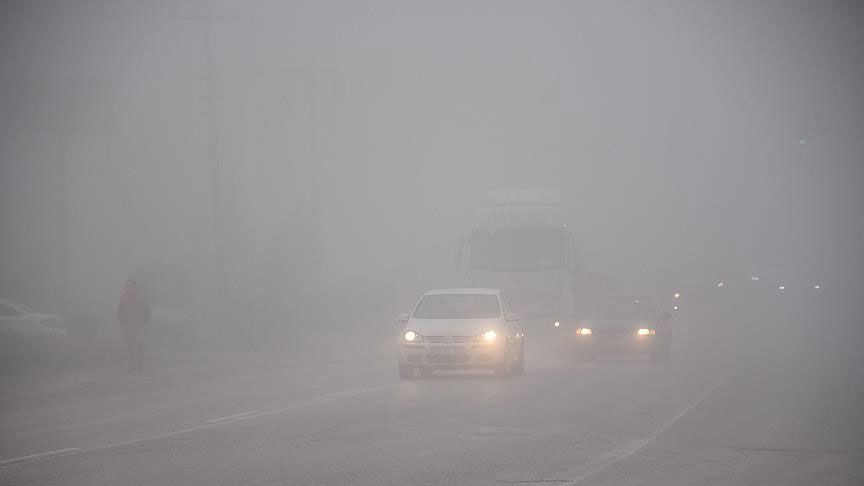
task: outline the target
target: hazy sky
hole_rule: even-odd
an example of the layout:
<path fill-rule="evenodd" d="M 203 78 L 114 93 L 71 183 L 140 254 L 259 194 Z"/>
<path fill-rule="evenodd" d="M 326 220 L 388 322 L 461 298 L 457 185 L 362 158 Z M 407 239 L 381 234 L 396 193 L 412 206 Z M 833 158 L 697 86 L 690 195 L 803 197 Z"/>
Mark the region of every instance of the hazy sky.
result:
<path fill-rule="evenodd" d="M 841 272 L 857 261 L 862 233 L 862 83 L 861 7 L 854 2 L 219 2 L 94 2 L 5 2 L 0 18 L 4 122 L 2 137 L 3 223 L 20 236 L 3 244 L 3 266 L 16 274 L 50 260 L 77 276 L 107 258 L 99 286 L 122 276 L 132 265 L 154 260 L 204 262 L 213 251 L 213 159 L 221 168 L 219 195 L 230 267 L 250 278 L 251 266 L 281 263 L 294 245 L 322 245 L 325 270 L 335 277 L 428 258 L 449 262 L 451 247 L 491 188 L 527 186 L 562 189 L 587 250 L 608 258 L 678 266 L 681 275 L 771 271 L 797 276 Z M 207 31 L 212 85 L 208 92 Z M 30 248 L 35 234 L 50 242 Z"/>

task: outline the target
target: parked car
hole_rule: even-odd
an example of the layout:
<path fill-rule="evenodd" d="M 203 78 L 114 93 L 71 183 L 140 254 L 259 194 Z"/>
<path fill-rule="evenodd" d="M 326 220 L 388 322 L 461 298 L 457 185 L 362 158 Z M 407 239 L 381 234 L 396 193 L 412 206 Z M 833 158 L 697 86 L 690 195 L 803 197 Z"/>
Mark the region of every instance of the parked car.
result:
<path fill-rule="evenodd" d="M 23 304 L 10 299 L 0 298 L 0 332 L 21 336 L 37 337 L 44 336 L 66 336 L 67 332 L 65 322 L 60 316 L 36 311 Z"/>

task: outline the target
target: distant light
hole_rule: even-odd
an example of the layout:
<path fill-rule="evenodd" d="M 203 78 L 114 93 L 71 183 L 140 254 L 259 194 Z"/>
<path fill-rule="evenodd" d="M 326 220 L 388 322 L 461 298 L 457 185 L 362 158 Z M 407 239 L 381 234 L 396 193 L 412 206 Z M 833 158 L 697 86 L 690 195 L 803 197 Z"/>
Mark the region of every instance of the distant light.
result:
<path fill-rule="evenodd" d="M 673 296 L 676 299 L 680 298 L 681 294 L 679 292 L 675 292 Z"/>
<path fill-rule="evenodd" d="M 781 291 L 786 289 L 785 285 L 781 285 L 777 288 L 780 290 L 781 290 Z"/>
<path fill-rule="evenodd" d="M 813 286 L 813 289 L 817 290 L 821 289 L 821 285 L 819 284 L 817 284 Z"/>
<path fill-rule="evenodd" d="M 640 302 L 638 299 L 633 301 L 635 302 L 633 303 L 639 304 Z"/>
<path fill-rule="evenodd" d="M 761 278 L 757 275 L 753 275 L 752 277 L 751 275 L 751 281 L 759 281 L 760 279 Z"/>
<path fill-rule="evenodd" d="M 717 283 L 717 287 L 721 288 L 725 286 L 725 283 L 722 281 L 721 281 Z"/>
<path fill-rule="evenodd" d="M 674 307 L 673 305 L 673 310 L 678 310 L 678 306 L 676 304 Z"/>
<path fill-rule="evenodd" d="M 806 145 L 808 142 L 809 141 L 805 138 L 801 138 L 803 139 L 799 139 L 799 141 L 798 141 L 800 145 Z"/>
<path fill-rule="evenodd" d="M 645 328 L 641 328 L 637 330 L 637 334 L 641 336 L 644 336 L 654 334 L 653 330 Z"/>
<path fill-rule="evenodd" d="M 554 327 L 558 328 L 559 326 L 560 328 L 560 323 L 559 321 L 555 321 L 554 323 Z"/>

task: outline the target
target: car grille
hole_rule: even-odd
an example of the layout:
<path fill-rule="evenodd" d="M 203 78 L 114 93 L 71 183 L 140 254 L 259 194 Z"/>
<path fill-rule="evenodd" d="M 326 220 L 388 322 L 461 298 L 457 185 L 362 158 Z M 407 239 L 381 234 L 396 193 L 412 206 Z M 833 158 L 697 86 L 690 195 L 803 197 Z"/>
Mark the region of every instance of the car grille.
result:
<path fill-rule="evenodd" d="M 452 343 L 456 344 L 472 342 L 474 336 L 424 336 L 425 340 L 430 343 L 443 343 L 447 342 L 447 337 L 452 338 Z"/>
<path fill-rule="evenodd" d="M 632 326 L 625 326 L 607 327 L 605 326 L 592 329 L 594 334 L 602 335 L 617 336 L 623 336 L 632 335 L 636 333 L 636 328 Z"/>
<path fill-rule="evenodd" d="M 606 334 L 597 336 L 596 341 L 600 344 L 622 344 L 627 343 L 632 341 L 630 335 L 621 335 Z"/>
<path fill-rule="evenodd" d="M 470 360 L 470 356 L 467 354 L 441 355 L 437 355 L 433 354 L 426 357 L 428 363 L 468 363 Z"/>

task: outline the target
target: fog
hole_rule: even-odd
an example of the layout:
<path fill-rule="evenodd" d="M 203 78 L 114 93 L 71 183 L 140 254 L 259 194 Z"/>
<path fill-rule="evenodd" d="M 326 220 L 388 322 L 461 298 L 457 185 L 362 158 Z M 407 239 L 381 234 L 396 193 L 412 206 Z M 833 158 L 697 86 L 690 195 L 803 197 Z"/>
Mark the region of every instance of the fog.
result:
<path fill-rule="evenodd" d="M 864 217 L 864 7 L 855 1 L 610 2 L 606 1 L 170 1 L 3 1 L 0 14 L 0 294 L 63 321 L 63 340 L 3 333 L 0 477 L 4 483 L 189 484 L 473 484 L 542 481 L 624 484 L 633 461 L 651 464 L 642 484 L 703 484 L 723 476 L 722 484 L 854 484 L 863 479 L 861 441 L 842 434 L 844 422 L 860 432 L 861 362 Z M 560 214 L 576 250 L 572 309 L 536 318 L 520 298 L 512 299 L 528 340 L 528 371 L 514 383 L 445 373 L 446 380 L 396 382 L 394 364 L 404 329 L 395 319 L 432 288 L 490 286 L 515 294 L 542 289 L 526 275 L 485 277 L 467 261 L 473 227 L 482 227 L 490 192 L 528 189 L 560 195 Z M 577 362 L 568 347 L 592 300 L 601 293 L 652 297 L 674 328 L 670 363 Z M 442 451 L 410 478 L 397 466 L 344 445 L 359 439 L 393 460 L 430 460 L 405 451 L 412 430 L 438 452 L 486 434 L 459 427 L 447 437 L 447 417 L 472 422 L 476 399 L 489 402 L 506 423 L 507 399 L 531 414 L 500 440 L 550 453 L 528 475 L 495 469 L 515 455 L 506 445 L 458 451 L 490 474 L 461 472 Z M 119 444 L 145 444 L 157 452 L 173 446 L 163 435 L 197 429 L 185 414 L 218 417 L 249 411 L 256 427 L 302 434 L 311 449 L 246 431 L 237 438 L 241 452 L 212 452 L 248 473 L 231 473 L 196 462 L 221 439 L 194 431 L 165 476 L 150 475 L 171 460 L 156 453 L 137 464 Z M 153 309 L 144 376 L 125 375 L 126 349 L 117 315 L 127 278 L 138 280 Z M 709 437 L 735 452 L 757 447 L 799 451 L 789 456 L 722 465 L 726 452 L 709 450 L 704 467 L 676 475 L 666 452 Z M 565 422 L 617 425 L 573 433 L 575 444 L 559 436 L 567 427 L 535 420 L 536 417 L 605 408 L 606 416 L 570 416 Z M 679 430 L 701 419 L 715 427 L 710 404 L 727 409 L 739 432 Z M 585 387 L 585 394 L 530 396 L 558 379 Z M 296 460 L 280 465 L 243 458 L 256 444 Z M 321 424 L 369 420 L 371 430 L 337 433 Z M 105 420 L 104 427 L 65 407 L 91 403 Z M 618 408 L 632 375 L 649 377 L 626 398 L 637 410 Z M 439 427 L 404 423 L 413 406 Z M 319 465 L 317 457 L 344 453 L 345 468 Z M 135 413 L 108 405 L 143 393 Z M 798 435 L 788 431 L 796 407 L 805 407 Z M 466 266 L 454 269 L 454 247 L 465 246 Z M 626 424 L 644 419 L 647 430 L 630 430 Z M 800 458 L 804 449 L 832 459 Z M 780 417 L 768 424 L 753 409 Z M 177 394 L 199 389 L 198 402 Z M 105 454 L 96 470 L 87 460 Z M 345 405 L 328 397 L 353 397 Z"/>

